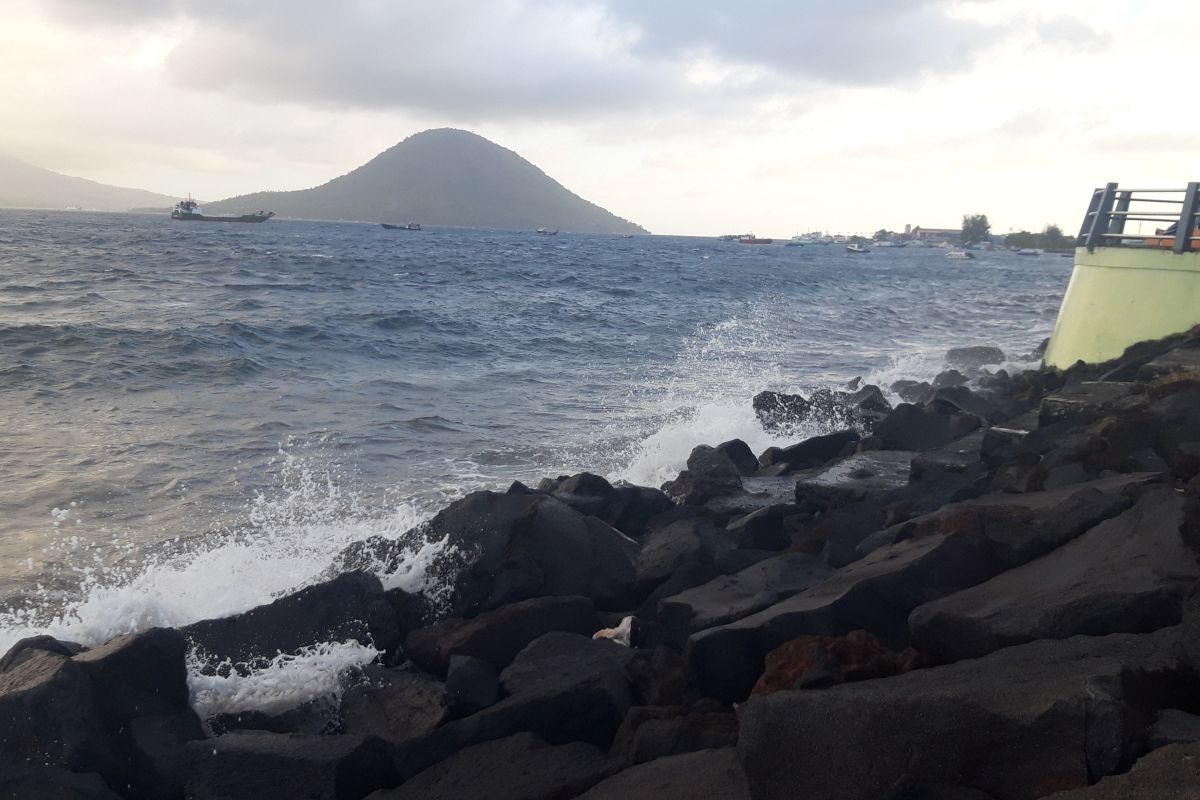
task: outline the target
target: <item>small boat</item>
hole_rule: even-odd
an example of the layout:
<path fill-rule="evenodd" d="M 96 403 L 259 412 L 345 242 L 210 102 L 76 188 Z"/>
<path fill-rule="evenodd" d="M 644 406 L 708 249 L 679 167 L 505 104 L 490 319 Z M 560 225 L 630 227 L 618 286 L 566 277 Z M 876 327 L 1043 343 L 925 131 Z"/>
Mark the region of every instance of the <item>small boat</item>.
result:
<path fill-rule="evenodd" d="M 262 223 L 274 216 L 274 212 L 266 211 L 260 211 L 250 214 L 235 216 L 208 216 L 204 215 L 198 203 L 189 195 L 188 199 L 178 202 L 170 214 L 171 220 L 189 221 L 252 223 Z"/>
<path fill-rule="evenodd" d="M 536 233 L 542 235 L 557 235 L 559 231 L 556 229 L 550 229 L 542 227 L 536 228 Z"/>
<path fill-rule="evenodd" d="M 771 238 L 763 238 L 757 237 L 752 233 L 741 236 L 737 241 L 741 244 L 768 245 L 772 244 L 774 240 Z"/>
<path fill-rule="evenodd" d="M 871 252 L 870 248 L 860 244 L 853 243 L 846 246 L 847 251 L 853 253 L 861 253 L 865 254 Z"/>
<path fill-rule="evenodd" d="M 950 250 L 945 255 L 946 259 L 957 260 L 971 260 L 977 258 L 972 252 L 965 250 Z"/>
<path fill-rule="evenodd" d="M 1016 251 L 1016 255 L 1023 256 L 1038 256 L 1042 255 L 1043 251 L 1037 248 L 1024 248 Z"/>
<path fill-rule="evenodd" d="M 380 223 L 381 227 L 390 230 L 409 230 L 418 231 L 422 230 L 421 225 L 415 222 L 410 222 L 404 225 L 401 225 L 385 223 Z"/>

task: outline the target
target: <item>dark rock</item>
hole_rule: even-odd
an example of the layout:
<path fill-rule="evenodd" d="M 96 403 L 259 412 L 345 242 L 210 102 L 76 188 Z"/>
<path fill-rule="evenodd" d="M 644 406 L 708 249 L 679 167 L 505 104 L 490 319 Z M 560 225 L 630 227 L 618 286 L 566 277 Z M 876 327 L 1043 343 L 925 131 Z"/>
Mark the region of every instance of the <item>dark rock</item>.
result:
<path fill-rule="evenodd" d="M 469 619 L 449 618 L 428 627 L 411 633 L 405 642 L 404 652 L 421 668 L 437 675 L 445 675 L 452 655 L 468 655 L 483 659 L 498 669 L 503 669 L 530 642 L 551 631 L 565 631 L 589 636 L 601 627 L 594 605 L 587 597 L 537 597 L 504 606 Z"/>
<path fill-rule="evenodd" d="M 900 676 L 840 685 L 818 692 L 781 692 L 754 696 L 740 708 L 739 752 L 755 798 L 813 797 L 873 800 L 890 796 L 896 785 L 980 788 L 995 798 L 1037 798 L 1055 790 L 1080 786 L 1124 768 L 1138 751 L 1144 721 L 1167 696 L 1181 691 L 1176 675 L 1178 631 L 1144 636 L 1077 637 L 1069 640 L 1039 642 L 1005 649 L 979 660 L 913 671 Z"/>
<path fill-rule="evenodd" d="M 911 647 L 899 653 L 887 649 L 878 638 L 865 631 L 860 630 L 838 637 L 806 636 L 787 642 L 766 655 L 764 672 L 754 687 L 754 694 L 810 688 L 821 688 L 846 682 L 888 677 L 926 666 L 927 660 Z"/>
<path fill-rule="evenodd" d="M 102 645 L 76 655 L 73 659 L 83 670 L 92 684 L 106 727 L 115 732 L 124 731 L 134 717 L 149 715 L 171 715 L 187 710 L 189 694 L 185 661 L 186 643 L 181 632 L 167 628 L 153 628 L 143 632 L 117 637 Z"/>
<path fill-rule="evenodd" d="M 6 765 L 0 771 L 0 797 L 4 800 L 36 800 L 41 797 L 50 800 L 120 800 L 120 796 L 109 789 L 102 778 L 98 774 L 71 772 L 60 768 L 42 765 L 12 766 Z"/>
<path fill-rule="evenodd" d="M 684 505 L 698 506 L 713 498 L 736 493 L 742 489 L 741 473 L 728 456 L 710 446 L 700 445 L 693 449 L 687 461 L 687 469 L 681 472 L 676 480 L 663 485 L 663 491 Z"/>
<path fill-rule="evenodd" d="M 567 478 L 558 483 L 550 494 L 581 513 L 605 519 L 616 498 L 616 489 L 603 477 L 585 472 Z"/>
<path fill-rule="evenodd" d="M 796 514 L 797 509 L 791 505 L 776 505 L 758 510 L 730 522 L 726 529 L 739 548 L 766 550 L 782 550 L 791 545 L 791 538 L 783 523 L 786 517 Z"/>
<path fill-rule="evenodd" d="M 400 788 L 373 793 L 369 800 L 491 800 L 496 797 L 511 800 L 569 800 L 614 772 L 617 766 L 593 746 L 579 742 L 552 747 L 533 734 L 521 733 L 506 738 L 468 747 L 407 781 Z"/>
<path fill-rule="evenodd" d="M 19 657 L 10 660 L 10 667 L 0 674 L 0 763 L 57 766 L 75 772 L 98 772 L 112 785 L 124 785 L 127 768 L 125 756 L 110 740 L 85 669 L 73 660 L 51 650 L 24 648 Z"/>
<path fill-rule="evenodd" d="M 606 750 L 633 701 L 625 667 L 634 654 L 630 648 L 609 641 L 589 639 L 572 633 L 548 633 L 528 645 L 501 674 L 502 691 L 509 695 L 496 704 L 473 715 L 446 724 L 401 748 L 397 754 L 403 775 L 412 776 L 465 747 L 527 731 L 555 745 L 581 740 Z"/>
<path fill-rule="evenodd" d="M 399 588 L 395 588 L 385 591 L 384 595 L 385 599 L 392 608 L 396 615 L 398 629 L 403 637 L 410 632 L 430 624 L 437 618 L 437 611 L 433 604 L 428 597 L 420 593 L 411 593 Z"/>
<path fill-rule="evenodd" d="M 813 406 L 802 396 L 769 391 L 763 391 L 753 397 L 752 406 L 759 421 L 766 431 L 797 424 L 807 418 Z"/>
<path fill-rule="evenodd" d="M 499 698 L 499 677 L 495 668 L 484 660 L 470 656 L 456 655 L 451 657 L 445 687 L 447 709 L 453 717 L 462 717 L 475 713 L 496 703 Z"/>
<path fill-rule="evenodd" d="M 322 642 L 354 640 L 385 650 L 398 646 L 400 635 L 395 611 L 385 597 L 378 577 L 360 572 L 344 573 L 328 582 L 308 587 L 271 603 L 231 617 L 201 621 L 179 629 L 213 666 L 227 660 L 234 665 L 254 666 L 269 660 L 279 653 L 294 653 L 305 647 Z"/>
<path fill-rule="evenodd" d="M 1147 743 L 1149 749 L 1155 749 L 1173 744 L 1188 743 L 1200 743 L 1200 717 L 1179 709 L 1169 708 L 1159 712 L 1157 719 L 1150 731 Z"/>
<path fill-rule="evenodd" d="M 6 672 L 14 667 L 30 653 L 36 651 L 43 651 L 69 657 L 85 650 L 84 646 L 69 642 L 64 642 L 46 634 L 21 639 L 12 646 L 7 653 L 0 657 L 0 673 Z"/>
<path fill-rule="evenodd" d="M 269 713 L 259 710 L 245 710 L 219 714 L 205 721 L 209 729 L 217 736 L 236 731 L 258 731 L 278 733 L 294 733 L 308 735 L 319 735 L 339 732 L 338 710 L 328 697 L 311 700 L 277 713 Z"/>
<path fill-rule="evenodd" d="M 798 504 L 828 511 L 852 504 L 871 497 L 877 497 L 908 484 L 914 451 L 880 450 L 850 456 L 799 474 L 795 487 L 795 499 Z"/>
<path fill-rule="evenodd" d="M 966 435 L 980 426 L 979 418 L 966 414 L 941 414 L 929 408 L 923 408 L 908 404 L 900 404 L 887 417 L 875 425 L 873 435 L 881 440 L 884 450 L 924 451 L 943 446 Z"/>
<path fill-rule="evenodd" d="M 976 370 L 984 366 L 1003 363 L 1006 359 L 1005 353 L 999 348 L 991 346 L 970 346 L 954 348 L 947 351 L 945 358 L 946 365 L 953 368 L 963 370 Z"/>
<path fill-rule="evenodd" d="M 1200 565 L 1181 537 L 1186 500 L 1169 488 L 1161 487 L 1146 493 L 1133 508 L 1100 524 L 1048 554 L 976 586 L 917 608 L 909 619 L 916 642 L 944 660 L 977 657 L 1003 647 L 1039 639 L 1063 639 L 1078 634 L 1141 633 L 1176 624 L 1181 620 L 1183 596 L 1200 577 Z"/>
<path fill-rule="evenodd" d="M 1136 379 L 1142 382 L 1150 382 L 1160 380 L 1167 377 L 1189 376 L 1194 378 L 1200 371 L 1200 349 L 1194 345 L 1174 348 L 1148 361 L 1137 370 Z"/>
<path fill-rule="evenodd" d="M 786 477 L 764 477 L 757 475 L 742 479 L 742 487 L 740 491 L 705 501 L 704 508 L 707 516 L 723 526 L 735 517 L 746 515 L 758 510 L 776 505 L 792 503 L 794 479 Z"/>
<path fill-rule="evenodd" d="M 631 708 L 613 744 L 612 753 L 621 755 L 628 764 L 639 764 L 661 758 L 708 749 L 736 747 L 738 730 L 737 719 L 731 709 L 720 707 L 707 710 L 688 710 L 676 707 L 640 706 Z"/>
<path fill-rule="evenodd" d="M 375 790 L 396 785 L 399 781 L 382 740 L 352 736 L 306 736 L 257 732 L 237 732 L 213 739 L 187 744 L 189 760 L 185 793 L 189 800 L 227 800 L 233 798 L 286 797 L 337 800 L 362 797 Z"/>
<path fill-rule="evenodd" d="M 903 402 L 913 404 L 922 404 L 931 399 L 935 391 L 930 383 L 907 380 L 901 380 L 892 384 L 891 389 Z"/>
<path fill-rule="evenodd" d="M 188 742 L 202 740 L 204 736 L 200 721 L 190 708 L 177 714 L 166 716 L 145 716 L 134 719 L 130 725 L 130 737 L 132 754 L 130 787 L 134 796 L 154 800 L 170 800 L 183 797 L 188 759 L 186 746 Z"/>
<path fill-rule="evenodd" d="M 1019 407 L 997 403 L 984 394 L 975 392 L 965 386 L 945 387 L 937 390 L 928 402 L 929 405 L 940 405 L 943 411 L 950 413 L 960 412 L 973 415 L 987 422 L 994 423 L 1003 421 L 1015 413 L 1020 411 Z"/>
<path fill-rule="evenodd" d="M 749 800 L 750 796 L 745 775 L 739 763 L 735 749 L 704 750 L 659 759 L 635 766 L 601 782 L 580 796 L 578 800 L 691 800 L 708 797 L 726 800 Z"/>
<path fill-rule="evenodd" d="M 616 486 L 616 500 L 608 513 L 612 516 L 611 523 L 615 528 L 628 536 L 641 537 L 654 517 L 674 507 L 673 501 L 664 493 L 656 488 L 630 485 Z"/>
<path fill-rule="evenodd" d="M 986 431 L 981 429 L 948 444 L 916 455 L 911 461 L 911 480 L 915 482 L 930 480 L 934 476 L 947 473 L 975 477 L 984 469 L 981 456 Z"/>
<path fill-rule="evenodd" d="M 676 571 L 690 564 L 712 563 L 716 555 L 734 549 L 735 545 L 733 538 L 703 518 L 691 518 L 678 521 L 667 526 L 650 532 L 645 536 L 636 567 L 637 582 L 640 594 L 646 594 L 659 584 L 665 581 Z"/>
<path fill-rule="evenodd" d="M 887 400 L 878 386 L 869 384 L 859 388 L 844 398 L 845 406 L 853 412 L 875 412 L 886 414 L 892 410 L 892 405 Z M 862 417 L 861 413 L 854 416 Z"/>
<path fill-rule="evenodd" d="M 811 555 L 800 553 L 787 553 L 758 563 L 733 575 L 719 577 L 702 585 L 663 599 L 659 604 L 659 621 L 682 638 L 703 629 L 735 621 L 782 601 L 826 579 L 831 571 L 822 561 Z"/>
<path fill-rule="evenodd" d="M 955 369 L 948 369 L 935 376 L 931 384 L 932 389 L 936 390 L 949 387 L 962 386 L 969 382 L 969 378 L 965 375 Z"/>
<path fill-rule="evenodd" d="M 801 470 L 820 466 L 837 456 L 848 443 L 859 442 L 860 436 L 857 431 L 848 429 L 810 438 L 786 448 L 771 448 L 764 452 L 758 461 L 762 467 L 770 467 L 781 463 L 787 465 L 789 471 Z"/>
<path fill-rule="evenodd" d="M 759 468 L 758 460 L 748 445 L 740 439 L 734 439 L 717 445 L 716 450 L 726 456 L 735 466 L 742 476 L 752 476 Z"/>
<path fill-rule="evenodd" d="M 1044 398 L 1041 403 L 1039 421 L 1041 427 L 1047 427 L 1057 422 L 1065 422 L 1075 425 L 1093 422 L 1106 416 L 1132 396 L 1137 388 L 1137 384 L 1113 382 L 1084 382 L 1061 390 Z"/>
<path fill-rule="evenodd" d="M 691 685 L 687 665 L 675 648 L 662 644 L 649 647 L 639 639 L 644 638 L 637 629 L 642 623 L 634 617 L 634 629 L 631 644 L 636 648 L 626 665 L 626 673 L 633 685 L 637 698 L 644 703 L 656 706 L 681 706 L 695 699 L 694 689 Z"/>
<path fill-rule="evenodd" d="M 382 668 L 370 665 L 363 672 L 362 680 L 344 691 L 341 706 L 341 725 L 346 734 L 378 738 L 391 742 L 404 742 L 428 734 L 448 718 L 445 702 L 445 687 L 440 683 L 414 670 Z"/>
<path fill-rule="evenodd" d="M 1173 800 L 1194 800 L 1200 780 L 1200 744 L 1174 744 L 1154 751 L 1138 760 L 1127 774 L 1105 777 L 1094 786 L 1055 793 L 1047 796 L 1045 800 Z"/>

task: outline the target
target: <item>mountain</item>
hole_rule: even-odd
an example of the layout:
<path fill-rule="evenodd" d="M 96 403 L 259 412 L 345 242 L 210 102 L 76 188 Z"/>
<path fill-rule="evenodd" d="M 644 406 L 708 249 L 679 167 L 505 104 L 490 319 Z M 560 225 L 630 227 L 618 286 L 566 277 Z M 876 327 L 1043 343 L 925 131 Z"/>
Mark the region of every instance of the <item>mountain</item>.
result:
<path fill-rule="evenodd" d="M 171 208 L 178 199 L 142 190 L 115 187 L 80 178 L 66 176 L 13 159 L 0 157 L 0 207 L 29 208 L 79 208 L 104 211 L 124 211 L 139 207 Z"/>
<path fill-rule="evenodd" d="M 226 213 L 260 209 L 271 210 L 280 216 L 313 219 L 343 219 L 398 223 L 414 221 L 429 225 L 514 229 L 557 228 L 566 231 L 597 233 L 646 233 L 644 229 L 572 193 L 522 157 L 475 134 L 458 129 L 435 129 L 412 135 L 355 170 L 315 188 L 283 192 L 261 192 L 208 203 L 204 213 Z"/>

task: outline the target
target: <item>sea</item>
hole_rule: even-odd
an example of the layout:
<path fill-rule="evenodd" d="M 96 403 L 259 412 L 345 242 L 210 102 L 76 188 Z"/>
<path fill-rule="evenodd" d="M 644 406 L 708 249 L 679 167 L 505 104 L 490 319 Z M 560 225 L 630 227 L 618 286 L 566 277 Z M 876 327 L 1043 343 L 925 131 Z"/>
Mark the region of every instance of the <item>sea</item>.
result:
<path fill-rule="evenodd" d="M 775 435 L 761 429 L 750 399 L 765 389 L 804 393 L 861 378 L 885 388 L 900 378 L 928 380 L 941 370 L 949 347 L 983 344 L 1002 347 L 1012 370 L 1036 366 L 1031 351 L 1050 333 L 1070 275 L 1072 259 L 980 251 L 972 261 L 949 260 L 944 249 L 908 247 L 853 254 L 838 246 L 743 245 L 705 237 L 580 235 L 469 229 L 386 230 L 372 223 L 277 220 L 253 225 L 179 223 L 163 215 L 0 210 L 0 654 L 21 637 L 43 632 L 91 646 L 119 634 L 238 613 L 319 580 L 345 545 L 375 534 L 396 538 L 468 492 L 585 471 L 652 487 L 676 476 L 694 445 L 743 438 L 756 452 L 824 431 L 821 423 Z M 329 642 L 298 656 L 280 656 L 269 675 L 216 677 L 192 670 L 193 703 L 202 713 L 253 707 L 268 710 L 337 691 L 339 674 L 375 655 L 356 643 Z M 415 548 L 389 585 L 433 592 L 424 568 L 439 555 L 434 543 Z"/>

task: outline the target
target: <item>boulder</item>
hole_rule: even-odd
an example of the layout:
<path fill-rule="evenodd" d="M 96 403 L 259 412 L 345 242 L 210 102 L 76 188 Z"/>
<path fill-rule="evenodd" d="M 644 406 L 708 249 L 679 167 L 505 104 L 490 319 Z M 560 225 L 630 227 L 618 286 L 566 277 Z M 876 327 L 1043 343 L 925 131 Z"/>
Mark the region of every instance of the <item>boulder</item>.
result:
<path fill-rule="evenodd" d="M 956 369 L 948 369 L 936 375 L 931 383 L 932 389 L 936 390 L 949 387 L 963 386 L 969 382 L 969 378 Z"/>
<path fill-rule="evenodd" d="M 602 477 L 587 472 L 545 483 L 544 490 L 581 513 L 599 518 L 628 536 L 638 537 L 644 532 L 647 522 L 655 515 L 671 508 L 673 504 L 668 496 L 657 489 L 626 484 L 615 487 Z"/>
<path fill-rule="evenodd" d="M 1178 709 L 1168 708 L 1159 712 L 1157 719 L 1150 731 L 1147 743 L 1149 749 L 1155 749 L 1173 744 L 1188 743 L 1200 743 L 1200 717 Z"/>
<path fill-rule="evenodd" d="M 0 659 L 0 673 L 8 671 L 36 651 L 43 651 L 63 656 L 69 658 L 87 649 L 81 645 L 70 642 L 63 642 L 47 634 L 24 638 L 16 642 Z"/>
<path fill-rule="evenodd" d="M 665 581 L 676 571 L 690 564 L 711 564 L 719 555 L 733 550 L 735 546 L 734 538 L 703 517 L 693 517 L 677 521 L 650 532 L 644 538 L 636 566 L 636 576 L 639 596 L 646 594 Z"/>
<path fill-rule="evenodd" d="M 949 349 L 945 356 L 945 363 L 949 367 L 961 370 L 977 370 L 984 366 L 1003 363 L 1006 359 L 1005 351 L 993 346 L 969 346 Z"/>
<path fill-rule="evenodd" d="M 117 637 L 97 647 L 74 656 L 73 660 L 82 668 L 92 684 L 105 725 L 112 732 L 123 733 L 135 717 L 150 715 L 171 715 L 188 711 L 189 694 L 185 661 L 186 642 L 181 632 L 167 628 L 153 628 L 146 631 Z"/>
<path fill-rule="evenodd" d="M 716 450 L 726 456 L 735 466 L 742 476 L 751 476 L 759 469 L 758 459 L 748 445 L 740 439 L 734 439 L 717 445 Z"/>
<path fill-rule="evenodd" d="M 718 577 L 704 584 L 663 599 L 659 602 L 658 619 L 669 630 L 681 639 L 700 630 L 735 621 L 773 605 L 825 580 L 832 572 L 820 559 L 805 553 L 787 553 L 760 562 L 732 575 Z"/>
<path fill-rule="evenodd" d="M 878 497 L 908 484 L 914 451 L 885 450 L 860 453 L 846 457 L 820 467 L 799 473 L 794 489 L 796 502 L 801 505 L 827 511 L 849 505 L 871 497 Z"/>
<path fill-rule="evenodd" d="M 470 656 L 456 655 L 451 657 L 446 682 L 446 704 L 448 712 L 455 717 L 467 716 L 495 704 L 499 698 L 499 678 L 495 668 L 489 662 Z"/>
<path fill-rule="evenodd" d="M 1091 780 L 1123 770 L 1141 748 L 1142 722 L 1167 695 L 1183 692 L 1176 678 L 1178 630 L 1144 636 L 1120 635 L 1037 642 L 1001 650 L 979 660 L 913 671 L 899 676 L 836 686 L 823 691 L 757 694 L 740 707 L 739 752 L 755 798 L 811 797 L 872 800 L 889 796 L 903 785 L 916 797 L 927 787 L 969 788 L 1000 800 L 1039 798 L 1056 790 L 1087 786 Z"/>
<path fill-rule="evenodd" d="M 803 396 L 763 390 L 752 398 L 752 407 L 761 425 L 768 431 L 793 426 L 807 419 L 813 406 Z"/>
<path fill-rule="evenodd" d="M 980 426 L 979 418 L 969 414 L 940 414 L 932 407 L 920 407 L 902 402 L 887 417 L 876 424 L 873 430 L 873 436 L 879 439 L 884 450 L 923 451 L 940 447 L 964 436 Z"/>
<path fill-rule="evenodd" d="M 750 795 L 745 774 L 733 748 L 700 751 L 662 758 L 637 765 L 606 779 L 579 796 L 579 800 L 690 800 L 710 797 L 725 800 L 749 800 Z"/>
<path fill-rule="evenodd" d="M 567 800 L 575 797 L 615 771 L 616 765 L 594 746 L 577 742 L 553 747 L 533 734 L 521 733 L 506 738 L 468 747 L 418 774 L 396 789 L 379 791 L 369 796 L 369 800 L 491 800 L 496 797 L 511 800 Z"/>
<path fill-rule="evenodd" d="M 1053 793 L 1044 800 L 1141 800 L 1194 800 L 1200 781 L 1200 744 L 1174 744 L 1154 751 L 1139 759 L 1127 774 L 1104 777 L 1095 786 Z"/>
<path fill-rule="evenodd" d="M 710 499 L 739 492 L 742 488 L 741 473 L 727 455 L 708 445 L 699 445 L 693 449 L 687 461 L 687 469 L 681 472 L 675 481 L 665 484 L 662 489 L 666 494 L 685 506 L 701 506 Z"/>
<path fill-rule="evenodd" d="M 813 437 L 786 448 L 770 448 L 759 459 L 760 466 L 769 467 L 779 464 L 786 464 L 788 472 L 822 466 L 839 455 L 847 445 L 859 442 L 860 436 L 856 430 L 847 429 L 828 434 Z"/>
<path fill-rule="evenodd" d="M 704 707 L 686 709 L 677 707 L 641 706 L 631 708 L 618 732 L 612 748 L 612 753 L 621 757 L 626 763 L 638 764 L 670 756 L 701 750 L 736 747 L 738 724 L 732 709 L 714 704 Z"/>
<path fill-rule="evenodd" d="M 230 732 L 244 730 L 315 735 L 338 732 L 340 725 L 337 712 L 328 697 L 320 697 L 278 712 L 269 713 L 254 708 L 222 713 L 205 720 L 205 725 L 215 735 L 223 735 Z M 371 666 L 372 670 L 385 668 Z"/>
<path fill-rule="evenodd" d="M 944 474 L 964 475 L 974 479 L 979 478 L 985 469 L 981 456 L 986 430 L 980 429 L 964 437 L 937 448 L 920 453 L 911 459 L 910 479 L 915 482 L 927 481 Z"/>
<path fill-rule="evenodd" d="M 345 690 L 341 703 L 340 717 L 342 728 L 346 734 L 377 738 L 391 742 L 403 742 L 423 736 L 436 728 L 448 718 L 445 702 L 445 686 L 414 669 L 389 669 L 376 666 L 369 666 L 363 670 L 362 679 Z"/>
<path fill-rule="evenodd" d="M 891 385 L 891 391 L 899 397 L 905 403 L 920 405 L 931 399 L 935 391 L 929 382 L 921 382 L 910 380 L 900 380 Z"/>
<path fill-rule="evenodd" d="M 1157 487 L 1143 495 L 1134 507 L 1102 523 L 1047 554 L 978 585 L 916 608 L 909 621 L 916 642 L 945 661 L 981 656 L 1000 648 L 1037 639 L 1062 639 L 1079 634 L 1140 633 L 1180 623 L 1183 597 L 1200 577 L 1200 564 L 1181 536 L 1188 501 L 1168 487 Z"/>
<path fill-rule="evenodd" d="M 129 730 L 132 756 L 130 786 L 133 796 L 150 800 L 174 800 L 183 796 L 188 761 L 187 744 L 205 738 L 200 721 L 192 710 L 189 708 L 174 715 L 143 716 L 132 720 Z"/>
<path fill-rule="evenodd" d="M 791 539 L 784 520 L 797 514 L 798 509 L 793 505 L 773 505 L 755 511 L 731 521 L 726 527 L 727 532 L 732 536 L 737 547 L 746 549 L 769 550 L 783 550 L 791 545 Z"/>
<path fill-rule="evenodd" d="M 606 750 L 633 700 L 625 668 L 635 651 L 607 640 L 596 640 L 568 633 L 554 632 L 543 636 L 526 646 L 500 675 L 504 700 L 470 716 L 445 724 L 417 740 L 406 743 L 396 753 L 403 775 L 412 776 L 465 747 L 523 732 L 532 732 L 553 745 L 581 741 Z"/>
<path fill-rule="evenodd" d="M 378 789 L 394 786 L 400 782 L 383 741 L 350 735 L 312 736 L 258 732 L 235 732 L 214 739 L 189 743 L 185 793 L 188 800 L 228 800 L 234 798 L 280 797 L 320 800 L 339 800 L 362 797 Z"/>
<path fill-rule="evenodd" d="M 258 667 L 280 653 L 293 653 L 317 643 L 352 640 L 384 650 L 396 647 L 401 639 L 395 611 L 386 598 L 379 578 L 362 572 L 349 572 L 325 583 L 310 586 L 266 605 L 230 617 L 206 620 L 179 629 L 214 669 L 220 662 L 229 662 L 239 669 Z"/>
<path fill-rule="evenodd" d="M 56 800 L 120 800 L 121 796 L 111 791 L 100 776 L 94 773 L 78 773 L 55 767 L 42 765 L 12 766 L 6 765 L 0 771 L 0 798 L 7 800 L 21 800 L 39 798 L 52 798 Z"/>
<path fill-rule="evenodd" d="M 752 690 L 756 694 L 798 689 L 821 688 L 847 682 L 887 677 L 904 673 L 927 665 L 927 659 L 911 647 L 899 653 L 887 649 L 876 637 L 865 631 L 859 630 L 838 637 L 806 636 L 787 642 L 766 655 L 764 672 Z"/>
<path fill-rule="evenodd" d="M 409 634 L 404 645 L 404 653 L 423 669 L 436 675 L 445 675 L 453 655 L 473 656 L 488 662 L 496 669 L 503 669 L 530 642 L 551 631 L 560 631 L 590 635 L 601 627 L 593 602 L 586 597 L 566 596 L 562 597 L 541 597 L 509 604 L 469 619 L 449 618 Z"/>
<path fill-rule="evenodd" d="M 1138 391 L 1138 384 L 1117 382 L 1082 382 L 1062 389 L 1042 399 L 1039 412 L 1039 425 L 1044 428 L 1056 423 L 1063 422 L 1074 425 L 1090 423 L 1101 419 L 1120 407 Z"/>

